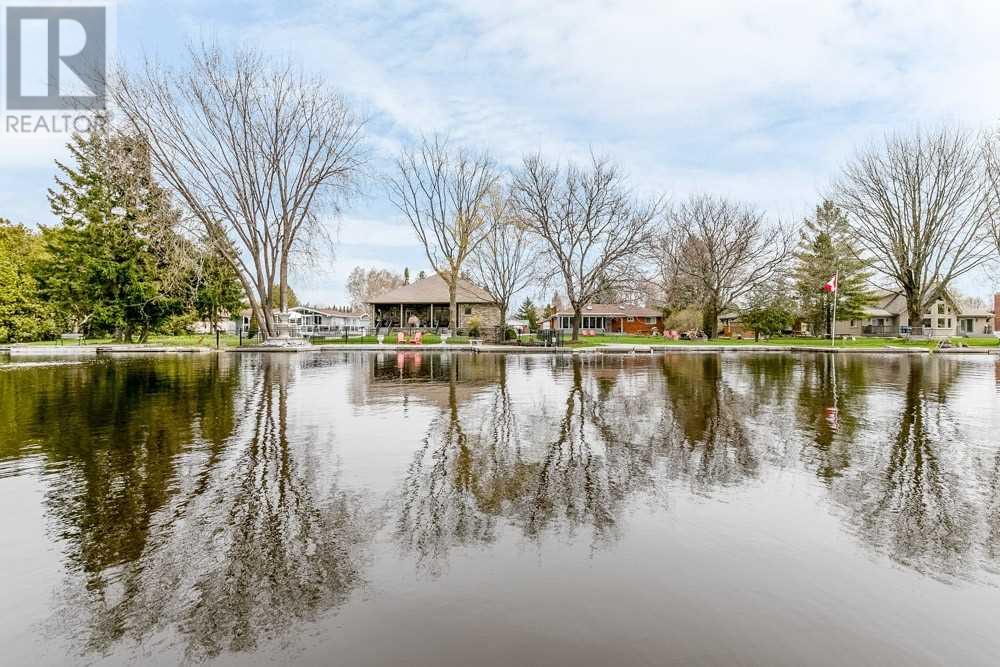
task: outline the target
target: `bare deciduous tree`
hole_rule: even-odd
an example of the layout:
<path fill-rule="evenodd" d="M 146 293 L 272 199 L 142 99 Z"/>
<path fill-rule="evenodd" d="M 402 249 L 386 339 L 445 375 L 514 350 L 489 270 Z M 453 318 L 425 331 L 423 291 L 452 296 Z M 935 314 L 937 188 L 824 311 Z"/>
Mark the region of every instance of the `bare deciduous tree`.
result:
<path fill-rule="evenodd" d="M 594 157 L 588 169 L 582 169 L 572 165 L 564 168 L 544 162 L 539 155 L 526 157 L 513 189 L 520 216 L 529 229 L 541 238 L 555 274 L 561 278 L 574 313 L 572 339 L 578 341 L 583 309 L 599 293 L 634 280 L 638 263 L 653 236 L 654 223 L 661 211 L 661 201 L 638 203 L 628 194 L 624 178 L 610 161 Z"/>
<path fill-rule="evenodd" d="M 956 279 L 982 265 L 993 251 L 988 231 L 990 199 L 983 175 L 982 153 L 967 132 L 951 129 L 943 129 L 933 132 L 918 132 L 908 136 L 888 136 L 883 145 L 863 150 L 845 168 L 837 189 L 839 204 L 846 211 L 863 256 L 873 270 L 887 277 L 906 298 L 910 325 L 919 326 L 925 304 L 940 295 Z"/>
<path fill-rule="evenodd" d="M 402 276 L 386 269 L 378 269 L 373 267 L 366 270 L 363 266 L 357 266 L 352 269 L 346 282 L 346 287 L 351 298 L 353 306 L 361 306 L 368 303 L 372 297 L 401 286 L 405 284 Z"/>
<path fill-rule="evenodd" d="M 490 230 L 474 253 L 473 270 L 474 281 L 486 290 L 499 306 L 501 327 L 506 324 L 512 298 L 531 283 L 537 276 L 538 246 L 528 228 L 517 216 L 517 210 L 509 189 L 498 186 L 489 194 L 483 213 Z"/>
<path fill-rule="evenodd" d="M 324 234 L 321 212 L 335 209 L 351 191 L 362 166 L 361 135 L 363 124 L 338 94 L 331 92 L 321 79 L 307 75 L 292 64 L 275 62 L 252 50 L 241 50 L 230 56 L 213 47 L 191 48 L 189 65 L 179 70 L 165 69 L 150 61 L 134 72 L 122 71 L 109 88 L 112 99 L 126 126 L 146 138 L 156 174 L 171 187 L 205 240 L 235 268 L 263 333 L 273 336 L 275 322 L 269 303 L 287 311 L 289 261 L 294 253 L 310 253 Z M 277 299 L 271 294 L 277 284 Z"/>
<path fill-rule="evenodd" d="M 446 139 L 435 136 L 431 139 L 423 138 L 418 147 L 405 149 L 396 161 L 396 169 L 388 184 L 389 196 L 394 205 L 406 216 L 421 242 L 433 270 L 449 285 L 449 321 L 454 327 L 458 322 L 456 299 L 457 289 L 463 266 L 491 231 L 489 221 L 482 213 L 488 194 L 497 182 L 498 176 L 493 159 L 487 154 L 452 148 Z"/>
<path fill-rule="evenodd" d="M 984 158 L 986 173 L 988 192 L 990 200 L 989 207 L 990 228 L 992 232 L 993 240 L 998 253 L 1000 253 L 1000 133 L 993 133 L 984 142 Z"/>
<path fill-rule="evenodd" d="M 715 336 L 718 319 L 725 309 L 737 306 L 754 290 L 779 276 L 789 256 L 791 244 L 789 234 L 777 226 L 767 224 L 762 213 L 745 204 L 710 195 L 695 195 L 681 205 L 671 214 L 669 229 L 659 240 L 661 279 L 672 303 L 677 306 L 698 305 L 702 314 L 702 327 L 707 335 Z"/>

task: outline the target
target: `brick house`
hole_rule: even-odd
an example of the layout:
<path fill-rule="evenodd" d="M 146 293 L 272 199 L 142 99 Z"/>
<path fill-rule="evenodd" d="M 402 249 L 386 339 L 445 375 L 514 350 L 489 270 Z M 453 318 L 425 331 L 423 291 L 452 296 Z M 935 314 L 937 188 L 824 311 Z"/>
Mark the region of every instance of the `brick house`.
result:
<path fill-rule="evenodd" d="M 581 330 L 593 330 L 599 333 L 648 335 L 654 332 L 662 333 L 664 329 L 662 312 L 652 308 L 627 304 L 591 304 L 583 307 Z M 572 310 L 562 309 L 554 314 L 544 322 L 545 328 L 567 331 L 572 331 L 572 321 L 574 314 Z"/>

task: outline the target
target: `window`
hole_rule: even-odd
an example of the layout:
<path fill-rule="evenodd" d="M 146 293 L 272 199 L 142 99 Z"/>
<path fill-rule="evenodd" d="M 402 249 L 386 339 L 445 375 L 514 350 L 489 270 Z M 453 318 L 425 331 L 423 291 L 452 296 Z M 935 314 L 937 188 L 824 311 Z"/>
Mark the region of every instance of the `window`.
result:
<path fill-rule="evenodd" d="M 464 314 L 467 315 L 472 315 L 472 307 L 470 306 L 466 306 L 464 310 Z"/>
<path fill-rule="evenodd" d="M 857 322 L 853 319 L 852 318 L 849 322 L 849 326 L 852 328 L 855 327 L 855 322 Z"/>
<path fill-rule="evenodd" d="M 648 324 L 656 324 L 656 317 L 647 317 L 646 316 L 645 321 Z"/>
<path fill-rule="evenodd" d="M 941 328 L 941 329 L 945 328 L 945 320 L 942 318 L 938 318 L 937 323 L 937 328 Z"/>
<path fill-rule="evenodd" d="M 938 303 L 937 308 L 938 315 L 939 314 L 945 314 L 946 310 L 945 309 L 945 305 L 942 301 L 942 303 Z"/>
<path fill-rule="evenodd" d="M 634 322 L 635 320 L 636 319 L 632 316 L 628 316 L 630 317 L 627 317 L 627 321 L 630 322 Z"/>

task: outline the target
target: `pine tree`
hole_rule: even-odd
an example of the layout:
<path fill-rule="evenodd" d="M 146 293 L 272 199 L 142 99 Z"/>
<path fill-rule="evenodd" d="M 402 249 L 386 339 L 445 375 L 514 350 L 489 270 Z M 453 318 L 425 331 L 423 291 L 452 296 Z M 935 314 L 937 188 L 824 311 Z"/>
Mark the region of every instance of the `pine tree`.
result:
<path fill-rule="evenodd" d="M 410 282 L 410 271 L 408 267 L 404 267 L 403 281 L 404 285 L 408 285 Z"/>
<path fill-rule="evenodd" d="M 865 308 L 875 301 L 868 287 L 871 274 L 858 257 L 845 214 L 832 202 L 827 200 L 816 208 L 815 217 L 804 219 L 799 248 L 795 256 L 793 278 L 800 314 L 816 333 L 832 331 L 833 295 L 823 291 L 823 287 L 834 275 L 838 276 L 837 319 L 842 320 L 863 318 Z"/>
<path fill-rule="evenodd" d="M 536 306 L 530 298 L 526 298 L 520 307 L 516 315 L 517 318 L 528 321 L 530 331 L 536 331 L 538 327 L 539 314 Z"/>
<path fill-rule="evenodd" d="M 140 138 L 114 132 L 100 119 L 89 134 L 76 134 L 68 146 L 72 161 L 67 164 L 57 162 L 56 186 L 49 190 L 50 208 L 62 223 L 43 232 L 47 255 L 39 270 L 43 293 L 69 317 L 71 326 L 87 324 L 92 328 L 114 332 L 117 339 L 130 342 L 136 334 L 144 342 L 149 332 L 171 316 L 184 310 L 190 275 L 189 247 L 176 231 L 179 222 L 166 194 L 152 178 L 147 147 Z"/>
<path fill-rule="evenodd" d="M 197 315 L 208 322 L 217 330 L 221 315 L 224 310 L 231 316 L 240 311 L 245 293 L 232 266 L 222 258 L 211 252 L 205 252 L 193 276 L 195 283 L 194 307 Z"/>

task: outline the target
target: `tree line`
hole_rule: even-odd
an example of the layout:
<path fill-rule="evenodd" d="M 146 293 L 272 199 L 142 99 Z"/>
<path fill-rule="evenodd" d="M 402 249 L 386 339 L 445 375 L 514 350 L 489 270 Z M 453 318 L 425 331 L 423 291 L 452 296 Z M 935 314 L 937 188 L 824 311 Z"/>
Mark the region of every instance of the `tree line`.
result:
<path fill-rule="evenodd" d="M 911 321 L 920 321 L 923 305 L 1000 252 L 1000 138 L 951 128 L 891 135 L 850 158 L 813 216 L 797 226 L 776 221 L 751 203 L 703 192 L 675 202 L 662 195 L 639 196 L 621 166 L 597 154 L 581 165 L 531 153 L 512 168 L 501 167 L 488 151 L 457 145 L 442 135 L 426 135 L 400 151 L 386 175 L 372 175 L 365 135 L 367 120 L 322 79 L 253 50 L 225 51 L 214 45 L 192 46 L 186 66 L 169 69 L 151 60 L 117 73 L 108 86 L 116 120 L 103 119 L 88 135 L 75 136 L 48 199 L 59 224 L 35 232 L 5 222 L 0 240 L 0 336 L 18 341 L 84 327 L 139 341 L 184 314 L 197 313 L 210 319 L 246 303 L 265 336 L 275 333 L 274 311 L 290 307 L 289 272 L 314 263 L 330 239 L 328 223 L 365 184 L 383 183 L 385 196 L 410 224 L 431 268 L 449 285 L 451 321 L 455 321 L 458 280 L 468 276 L 492 295 L 506 320 L 515 296 L 528 288 L 554 290 L 567 299 L 576 339 L 586 305 L 600 300 L 639 303 L 661 308 L 670 321 L 715 334 L 720 314 L 735 310 L 753 329 L 778 330 L 798 316 L 820 331 L 829 330 L 833 303 L 821 286 L 839 274 L 838 315 L 859 318 L 878 284 L 906 297 Z M 349 276 L 348 289 L 355 302 L 410 280 L 385 270 L 358 268 Z"/>

